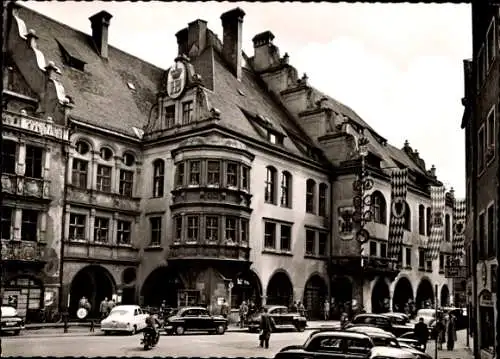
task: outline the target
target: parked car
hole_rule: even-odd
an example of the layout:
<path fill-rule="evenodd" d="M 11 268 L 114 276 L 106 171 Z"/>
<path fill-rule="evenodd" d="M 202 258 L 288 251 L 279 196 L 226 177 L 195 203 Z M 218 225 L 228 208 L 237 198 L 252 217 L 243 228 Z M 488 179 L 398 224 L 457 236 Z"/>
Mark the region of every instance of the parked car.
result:
<path fill-rule="evenodd" d="M 414 330 L 414 325 L 397 325 L 393 324 L 392 319 L 386 315 L 380 314 L 360 314 L 355 316 L 351 323 L 354 324 L 360 324 L 378 327 L 395 335 L 399 336 L 403 334 Z"/>
<path fill-rule="evenodd" d="M 273 305 L 264 306 L 267 308 L 267 314 L 272 318 L 272 322 L 273 330 L 280 329 L 278 330 L 295 329 L 301 332 L 304 331 L 307 326 L 307 320 L 304 316 L 297 313 L 293 313 L 289 312 L 287 306 Z M 261 313 L 256 313 L 249 318 L 248 323 L 248 327 L 249 331 L 254 332 L 259 331 L 261 317 Z"/>
<path fill-rule="evenodd" d="M 15 335 L 19 335 L 24 328 L 24 321 L 18 314 L 16 309 L 10 306 L 1 306 L 1 332 L 4 333 L 10 332 Z"/>
<path fill-rule="evenodd" d="M 409 324 L 410 322 L 410 318 L 407 314 L 398 312 L 385 312 L 387 313 L 382 313 L 382 314 L 391 318 L 394 318 L 394 321 L 398 323 L 399 324 Z"/>
<path fill-rule="evenodd" d="M 106 334 L 113 332 L 126 332 L 130 334 L 134 334 L 142 330 L 147 326 L 145 321 L 148 314 L 142 310 L 138 305 L 119 305 L 114 307 L 106 318 L 101 321 L 101 330 Z"/>
<path fill-rule="evenodd" d="M 392 325 L 394 329 L 394 332 L 393 332 L 396 336 L 400 336 L 408 332 L 413 332 L 414 330 L 414 324 L 410 322 L 410 319 L 406 314 L 402 313 L 384 313 L 383 315 L 387 317 L 391 320 Z"/>
<path fill-rule="evenodd" d="M 275 355 L 274 359 L 310 359 L 314 358 L 329 359 L 366 359 L 373 347 L 373 343 L 370 337 L 364 334 L 352 332 L 333 330 L 328 331 L 319 331 L 311 334 L 303 345 L 294 345 L 283 348 Z"/>
<path fill-rule="evenodd" d="M 190 307 L 183 307 L 179 309 L 165 321 L 164 328 L 167 334 L 173 334 L 182 335 L 187 331 L 204 331 L 212 333 L 216 333 L 221 335 L 225 333 L 228 324 L 227 319 L 219 315 L 211 315 L 205 307 L 196 307 L 192 306 Z"/>
<path fill-rule="evenodd" d="M 422 318 L 423 318 L 424 323 L 430 328 L 435 321 L 436 319 L 436 309 L 426 308 L 424 309 L 419 309 L 417 312 L 416 316 L 416 320 L 419 321 L 421 317 Z"/>
<path fill-rule="evenodd" d="M 369 359 L 417 359 L 413 354 L 409 352 L 399 348 L 385 347 L 374 347 L 370 352 Z"/>
<path fill-rule="evenodd" d="M 391 333 L 381 331 L 379 328 L 361 327 L 353 327 L 346 330 L 349 331 L 360 332 L 370 336 L 375 346 L 383 346 L 402 349 L 407 351 L 413 354 L 416 359 L 432 359 L 432 357 L 425 353 L 421 347 L 417 348 L 405 343 L 400 343 L 399 339 L 395 335 Z"/>
<path fill-rule="evenodd" d="M 419 341 L 416 336 L 415 332 L 408 332 L 397 338 L 400 343 L 404 343 L 412 346 L 416 348 L 416 349 L 423 350 L 423 345 L 419 344 Z"/>

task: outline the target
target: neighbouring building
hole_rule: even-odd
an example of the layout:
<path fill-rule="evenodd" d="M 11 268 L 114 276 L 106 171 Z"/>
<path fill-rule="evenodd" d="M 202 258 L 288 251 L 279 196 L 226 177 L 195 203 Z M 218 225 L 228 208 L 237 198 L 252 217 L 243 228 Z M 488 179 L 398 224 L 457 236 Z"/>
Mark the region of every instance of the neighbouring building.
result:
<path fill-rule="evenodd" d="M 499 78 L 500 74 L 500 67 L 498 59 L 500 38 L 498 34 L 500 14 L 498 5 L 491 1 L 472 3 L 472 59 L 464 61 L 465 93 L 462 102 L 465 108 L 461 127 L 465 129 L 466 147 L 467 219 L 466 251 L 470 277 L 467 286 L 467 293 L 471 306 L 472 330 L 474 334 L 474 358 L 492 358 L 498 355 L 499 342 L 498 325 L 497 277 L 498 273 L 498 234 L 500 234 L 498 217 L 499 179 L 498 120 L 498 110 L 500 94 Z"/>
<path fill-rule="evenodd" d="M 319 92 L 289 64 L 288 53 L 281 57 L 269 30 L 253 37 L 254 55 L 249 58 L 242 50 L 243 10 L 237 8 L 222 14 L 222 42 L 202 20 L 195 20 L 176 34 L 178 53 L 170 70 L 159 68 L 107 44 L 112 15 L 104 11 L 92 16 L 90 36 L 19 5 L 10 5 L 7 25 L 10 83 L 17 98 L 29 98 L 35 110 L 25 113 L 13 106 L 1 119 L 8 126 L 10 115 L 21 123 L 28 120 L 60 126 L 66 135 L 64 141 L 51 141 L 51 153 L 63 153 L 50 161 L 50 179 L 54 193 L 47 202 L 59 210 L 55 220 L 44 225 L 59 256 L 60 305 L 74 314 L 81 296 L 90 299 L 95 316 L 101 300 L 106 297 L 147 306 L 202 304 L 217 312 L 224 299 L 235 310 L 244 299 L 261 304 L 284 304 L 303 301 L 311 318 L 320 318 L 324 301 L 333 299 L 335 316 L 343 304 L 362 304 L 367 310 L 384 311 L 392 307 L 402 310 L 411 304 L 418 308 L 431 305 L 436 298 L 445 306 L 453 300 L 451 281 L 444 277 L 444 270 L 453 253 L 453 209 L 456 201 L 436 177 L 435 168 L 429 169 L 407 142 L 402 149 L 395 148 L 348 107 Z M 352 236 L 358 222 L 355 212 L 353 182 L 362 166 L 374 183 L 367 191 L 369 218 L 365 218 L 370 240 L 361 246 Z M 361 162 L 358 145 L 361 138 L 369 139 L 368 154 Z M 5 242 L 24 245 L 26 239 L 11 234 Z M 51 286 L 49 279 L 40 279 L 44 289 Z M 394 173 L 403 174 L 403 181 L 394 181 Z M 22 87 L 11 78 L 23 78 Z M 15 164 L 23 160 L 16 150 Z M 43 243 L 41 235 L 35 243 Z"/>

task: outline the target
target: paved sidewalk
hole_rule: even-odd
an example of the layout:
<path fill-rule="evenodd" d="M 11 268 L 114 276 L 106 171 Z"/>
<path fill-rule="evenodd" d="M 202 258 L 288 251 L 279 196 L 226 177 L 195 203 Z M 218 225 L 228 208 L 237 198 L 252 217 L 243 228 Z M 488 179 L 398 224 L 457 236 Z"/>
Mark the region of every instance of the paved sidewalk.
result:
<path fill-rule="evenodd" d="M 443 350 L 438 350 L 438 359 L 473 359 L 472 347 L 473 349 L 473 343 L 472 338 L 470 338 L 469 349 L 466 345 L 466 330 L 461 330 L 457 332 L 457 342 L 455 343 L 455 347 L 453 351 L 446 350 L 446 343 L 443 344 Z M 428 342 L 428 343 L 426 352 L 434 358 L 435 352 L 435 342 L 433 341 Z"/>

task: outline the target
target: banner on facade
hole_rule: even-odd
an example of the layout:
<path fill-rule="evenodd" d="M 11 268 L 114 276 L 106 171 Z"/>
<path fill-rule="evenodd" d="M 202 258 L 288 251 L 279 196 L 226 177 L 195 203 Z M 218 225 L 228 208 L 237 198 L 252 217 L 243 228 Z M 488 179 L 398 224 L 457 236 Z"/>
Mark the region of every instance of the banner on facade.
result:
<path fill-rule="evenodd" d="M 452 243 L 453 255 L 454 259 L 457 260 L 464 257 L 464 252 L 465 231 L 466 227 L 466 203 L 465 199 L 455 199 L 453 209 L 453 239 Z"/>
<path fill-rule="evenodd" d="M 440 245 L 444 238 L 444 221 L 445 199 L 445 186 L 430 186 L 431 204 L 431 232 L 427 244 L 426 256 L 427 260 L 434 260 L 439 257 Z"/>
<path fill-rule="evenodd" d="M 398 169 L 391 172 L 391 199 L 388 244 L 388 254 L 389 258 L 398 258 L 400 253 L 401 253 L 403 240 L 406 205 L 407 186 L 408 176 L 408 169 Z"/>

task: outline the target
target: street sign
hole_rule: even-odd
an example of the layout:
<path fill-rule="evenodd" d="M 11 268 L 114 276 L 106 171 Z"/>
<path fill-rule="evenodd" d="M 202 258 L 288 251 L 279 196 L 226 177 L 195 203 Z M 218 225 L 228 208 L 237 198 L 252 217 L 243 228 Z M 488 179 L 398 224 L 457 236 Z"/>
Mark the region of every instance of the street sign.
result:
<path fill-rule="evenodd" d="M 463 266 L 460 265 L 456 266 L 449 266 L 445 268 L 445 277 L 448 278 L 467 278 L 467 266 Z"/>

